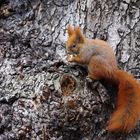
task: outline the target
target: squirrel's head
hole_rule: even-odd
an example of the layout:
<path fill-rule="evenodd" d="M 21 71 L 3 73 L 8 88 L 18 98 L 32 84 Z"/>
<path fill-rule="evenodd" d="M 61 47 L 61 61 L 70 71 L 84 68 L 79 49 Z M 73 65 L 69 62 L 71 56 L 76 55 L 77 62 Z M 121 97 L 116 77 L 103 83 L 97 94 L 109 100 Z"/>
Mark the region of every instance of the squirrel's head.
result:
<path fill-rule="evenodd" d="M 68 39 L 66 43 L 66 47 L 68 55 L 69 54 L 79 54 L 80 49 L 81 49 L 84 44 L 85 37 L 84 36 L 81 32 L 80 27 L 74 27 L 76 28 L 69 26 L 68 27 L 67 31 L 68 29 Z"/>

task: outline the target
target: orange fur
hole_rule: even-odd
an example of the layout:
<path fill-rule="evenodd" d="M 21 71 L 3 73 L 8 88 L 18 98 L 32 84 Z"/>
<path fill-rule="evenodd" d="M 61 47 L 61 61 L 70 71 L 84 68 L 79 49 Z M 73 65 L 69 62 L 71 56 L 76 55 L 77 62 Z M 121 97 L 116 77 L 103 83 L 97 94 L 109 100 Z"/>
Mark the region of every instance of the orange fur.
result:
<path fill-rule="evenodd" d="M 133 77 L 133 76 L 121 70 L 117 70 L 115 73 L 117 78 L 119 82 L 118 100 L 117 103 L 115 112 L 112 115 L 108 125 L 107 129 L 111 131 L 121 131 L 119 130 L 126 132 L 130 132 L 136 125 L 136 124 L 140 117 L 140 108 L 139 110 L 140 104 L 140 85 Z"/>
<path fill-rule="evenodd" d="M 117 131 L 130 132 L 136 125 L 140 117 L 140 84 L 136 81 L 132 75 L 128 74 L 128 73 L 118 69 L 117 65 L 116 58 L 112 49 L 108 43 L 104 41 L 100 40 L 92 40 L 84 37 L 84 36 L 81 32 L 79 27 L 75 28 L 70 27 L 69 26 L 68 31 L 69 36 L 66 45 L 66 47 L 68 54 L 68 61 L 86 65 L 88 68 L 88 76 L 89 78 L 98 80 L 105 79 L 109 80 L 117 84 L 119 89 L 118 90 L 118 94 L 116 108 L 109 121 L 108 125 L 106 129 L 110 131 Z"/>

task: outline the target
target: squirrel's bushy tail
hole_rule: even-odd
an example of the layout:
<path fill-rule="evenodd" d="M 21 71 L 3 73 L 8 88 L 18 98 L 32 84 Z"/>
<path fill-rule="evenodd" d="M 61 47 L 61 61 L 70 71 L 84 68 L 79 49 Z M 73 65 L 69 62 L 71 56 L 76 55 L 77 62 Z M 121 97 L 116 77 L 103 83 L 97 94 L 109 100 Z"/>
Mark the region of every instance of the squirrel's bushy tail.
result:
<path fill-rule="evenodd" d="M 109 121 L 107 128 L 107 130 L 112 131 L 117 131 L 130 132 L 136 125 L 140 117 L 140 84 L 135 80 L 133 76 L 124 71 L 120 70 L 116 70 L 114 80 L 117 80 L 119 85 L 118 86 L 118 91 L 116 109 L 112 115 Z"/>

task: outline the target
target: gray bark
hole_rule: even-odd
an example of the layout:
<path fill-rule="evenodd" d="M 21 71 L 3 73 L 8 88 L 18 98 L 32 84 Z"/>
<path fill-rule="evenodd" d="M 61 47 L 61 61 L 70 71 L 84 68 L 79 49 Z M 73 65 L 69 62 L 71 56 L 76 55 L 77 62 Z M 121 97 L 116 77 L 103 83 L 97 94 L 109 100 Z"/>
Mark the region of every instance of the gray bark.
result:
<path fill-rule="evenodd" d="M 68 25 L 81 26 L 84 34 L 90 38 L 99 38 L 109 42 L 116 53 L 118 61 L 118 65 L 123 69 L 134 74 L 137 79 L 140 79 L 140 0 L 113 0 L 41 0 L 0 0 L 0 139 L 3 140 L 21 139 L 25 140 L 29 139 L 36 140 L 77 140 L 118 139 L 136 139 L 140 138 L 139 134 L 140 130 L 139 125 L 129 134 L 113 133 L 106 132 L 105 128 L 110 115 L 114 109 L 114 100 L 113 102 L 115 90 L 110 88 L 110 91 L 113 95 L 113 97 L 108 95 L 108 92 L 104 86 L 99 82 L 88 82 L 85 78 L 87 74 L 85 68 L 74 64 L 70 64 L 66 61 L 65 44 L 67 37 L 66 29 Z"/>

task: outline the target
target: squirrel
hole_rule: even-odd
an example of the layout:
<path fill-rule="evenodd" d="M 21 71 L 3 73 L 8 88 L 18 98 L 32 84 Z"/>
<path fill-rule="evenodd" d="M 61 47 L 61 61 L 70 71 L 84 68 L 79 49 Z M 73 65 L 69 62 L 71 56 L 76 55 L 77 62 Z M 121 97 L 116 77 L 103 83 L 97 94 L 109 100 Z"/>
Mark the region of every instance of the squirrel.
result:
<path fill-rule="evenodd" d="M 118 68 L 117 63 L 116 57 L 110 45 L 105 41 L 97 39 L 89 39 L 85 37 L 81 31 L 80 27 L 76 27 L 68 26 L 68 38 L 66 43 L 66 47 L 67 59 L 69 62 L 73 62 L 84 65 L 87 67 L 88 71 L 88 76 L 86 76 L 92 80 L 101 80 L 103 79 L 108 80 L 117 85 L 118 89 L 116 105 L 114 113 L 111 116 L 106 128 L 107 131 L 114 132 L 123 132 L 128 133 L 132 130 L 133 130 L 137 123 L 140 117 L 140 85 L 136 79 L 130 74 Z"/>

